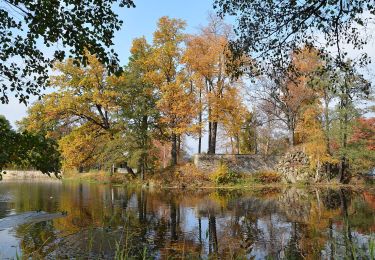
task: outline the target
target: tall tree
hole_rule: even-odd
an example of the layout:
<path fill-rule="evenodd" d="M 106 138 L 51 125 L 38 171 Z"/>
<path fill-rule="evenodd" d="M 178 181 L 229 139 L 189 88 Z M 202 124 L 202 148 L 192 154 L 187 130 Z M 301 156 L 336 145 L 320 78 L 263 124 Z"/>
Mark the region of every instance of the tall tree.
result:
<path fill-rule="evenodd" d="M 177 19 L 173 19 L 166 17 L 161 17 L 158 22 L 157 29 L 154 33 L 153 42 L 153 56 L 151 61 L 156 70 L 149 72 L 147 76 L 151 83 L 157 85 L 160 92 L 160 100 L 156 103 L 161 113 L 161 117 L 160 122 L 166 126 L 166 130 L 169 135 L 172 147 L 171 151 L 172 165 L 177 164 L 178 148 L 178 141 L 195 115 L 191 111 L 195 108 L 192 104 L 193 99 L 188 86 L 189 81 L 186 78 L 186 73 L 182 70 L 181 61 L 183 50 L 182 45 L 185 38 L 183 31 L 186 25 L 184 21 Z"/>
<path fill-rule="evenodd" d="M 210 16 L 209 26 L 202 28 L 201 33 L 195 36 L 190 36 L 187 41 L 187 49 L 184 56 L 184 61 L 201 79 L 205 85 L 205 103 L 204 107 L 207 109 L 208 119 L 208 153 L 215 154 L 216 150 L 216 143 L 219 120 L 221 111 L 220 105 L 225 98 L 224 93 L 226 88 L 230 86 L 233 83 L 228 73 L 227 62 L 229 53 L 227 49 L 227 46 L 230 34 L 230 27 L 217 17 L 213 16 Z"/>
<path fill-rule="evenodd" d="M 118 86 L 118 90 L 121 94 L 121 99 L 119 103 L 121 107 L 119 118 L 124 124 L 126 128 L 125 133 L 129 138 L 133 138 L 135 143 L 133 149 L 128 149 L 133 158 L 132 161 L 136 160 L 138 171 L 143 179 L 146 172 L 152 165 L 150 158 L 151 150 L 153 148 L 152 141 L 152 135 L 155 130 L 159 116 L 159 112 L 156 107 L 156 103 L 159 98 L 159 94 L 155 85 L 147 81 L 146 75 L 152 71 L 154 67 L 150 61 L 152 58 L 152 49 L 144 37 L 133 40 L 131 51 L 131 56 L 128 65 L 124 68 L 124 73 L 119 79 Z"/>
<path fill-rule="evenodd" d="M 90 0 L 82 1 L 71 1 L 67 0 L 55 1 L 34 0 L 30 1 L 20 0 L 0 0 L 0 7 L 0 90 L 1 94 L 0 99 L 2 103 L 8 103 L 9 91 L 13 92 L 20 101 L 26 104 L 30 95 L 40 95 L 41 90 L 45 88 L 48 77 L 48 72 L 54 61 L 63 61 L 69 51 L 69 57 L 73 55 L 76 61 L 86 65 L 87 61 L 85 54 L 85 48 L 96 54 L 101 63 L 106 64 L 110 73 L 118 70 L 118 58 L 114 50 L 109 48 L 113 43 L 114 33 L 121 28 L 122 22 L 112 8 L 114 4 L 118 3 L 120 7 L 135 7 L 133 0 L 121 0 L 99 1 Z M 54 45 L 60 47 L 50 50 L 54 53 L 50 57 L 46 55 L 45 49 Z"/>
<path fill-rule="evenodd" d="M 259 92 L 259 97 L 262 101 L 264 109 L 269 109 L 265 112 L 272 114 L 284 123 L 287 128 L 289 144 L 291 146 L 295 146 L 295 131 L 303 106 L 309 103 L 315 99 L 315 94 L 310 85 L 310 83 L 314 78 L 319 69 L 322 65 L 318 54 L 315 49 L 305 47 L 302 49 L 296 50 L 291 54 L 292 58 L 290 70 L 286 71 L 275 68 L 273 70 L 272 77 L 268 78 L 261 78 L 260 83 L 261 88 Z"/>
<path fill-rule="evenodd" d="M 339 144 L 340 162 L 339 169 L 340 181 L 344 182 L 348 181 L 348 170 L 349 164 L 347 147 L 351 129 L 352 122 L 358 115 L 358 109 L 354 105 L 355 100 L 365 98 L 369 96 L 371 89 L 371 84 L 362 75 L 357 72 L 356 68 L 352 66 L 351 62 L 347 60 L 345 67 L 339 68 L 333 72 L 334 84 L 334 90 L 338 98 L 337 110 L 337 115 L 339 126 L 338 140 Z"/>
<path fill-rule="evenodd" d="M 197 114 L 197 106 L 194 104 L 195 98 L 192 92 L 190 92 L 190 87 L 188 83 L 184 78 L 183 75 L 178 75 L 175 82 L 163 85 L 161 89 L 161 98 L 157 102 L 157 106 L 161 114 L 160 121 L 166 128 L 167 133 L 170 135 L 172 144 L 171 157 L 172 165 L 176 165 L 178 157 L 179 149 L 178 145 L 181 141 L 180 139 L 183 134 L 190 132 L 195 131 L 195 127 L 192 123 Z"/>
<path fill-rule="evenodd" d="M 309 155 L 310 159 L 310 165 L 313 170 L 315 170 L 315 181 L 319 181 L 321 178 L 321 169 L 324 164 L 332 164 L 336 162 L 327 149 L 327 140 L 324 131 L 323 124 L 320 119 L 322 112 L 322 107 L 319 100 L 317 99 L 309 105 L 305 107 L 303 113 L 302 111 L 301 119 L 297 126 L 297 130 L 298 134 L 301 144 L 304 148 L 305 153 Z"/>

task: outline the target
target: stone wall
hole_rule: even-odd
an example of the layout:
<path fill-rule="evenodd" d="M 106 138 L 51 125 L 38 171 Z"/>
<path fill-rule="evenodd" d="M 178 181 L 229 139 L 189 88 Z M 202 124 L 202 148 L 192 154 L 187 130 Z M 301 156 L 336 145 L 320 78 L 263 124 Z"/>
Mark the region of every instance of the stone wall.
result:
<path fill-rule="evenodd" d="M 289 183 L 293 183 L 306 181 L 314 177 L 309 166 L 310 166 L 310 161 L 308 156 L 302 151 L 295 148 L 286 153 L 280 160 L 276 168 L 277 172 L 281 174 L 283 181 Z"/>
<path fill-rule="evenodd" d="M 38 179 L 53 179 L 57 180 L 57 178 L 52 173 L 50 178 L 47 174 L 43 174 L 43 173 L 39 171 L 25 170 L 3 170 L 7 173 L 2 175 L 3 180 L 19 180 Z"/>
<path fill-rule="evenodd" d="M 264 157 L 261 155 L 239 155 L 217 154 L 213 155 L 205 154 L 194 154 L 193 158 L 195 166 L 200 170 L 208 173 L 214 171 L 221 163 L 225 163 L 230 170 L 240 173 L 254 173 L 260 171 L 274 170 L 275 167 L 278 161 L 278 156 L 270 156 Z"/>

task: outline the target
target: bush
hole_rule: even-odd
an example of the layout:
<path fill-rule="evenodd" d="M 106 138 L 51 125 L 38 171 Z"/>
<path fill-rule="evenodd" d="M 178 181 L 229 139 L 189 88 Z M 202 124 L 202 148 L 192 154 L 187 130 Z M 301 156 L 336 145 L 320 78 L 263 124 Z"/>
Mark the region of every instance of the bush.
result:
<path fill-rule="evenodd" d="M 241 176 L 237 173 L 233 171 L 229 170 L 228 166 L 224 163 L 223 163 L 210 175 L 210 179 L 217 184 L 223 184 L 234 183 L 238 181 L 240 177 Z"/>
<path fill-rule="evenodd" d="M 280 174 L 270 171 L 264 171 L 266 172 L 261 172 L 257 173 L 255 177 L 258 182 L 265 184 L 272 183 L 276 183 L 281 181 L 281 177 Z"/>

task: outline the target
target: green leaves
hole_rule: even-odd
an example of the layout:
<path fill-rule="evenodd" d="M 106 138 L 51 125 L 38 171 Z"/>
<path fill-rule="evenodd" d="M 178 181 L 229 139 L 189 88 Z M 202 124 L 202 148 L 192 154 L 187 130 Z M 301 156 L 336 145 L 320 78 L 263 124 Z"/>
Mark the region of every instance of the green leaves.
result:
<path fill-rule="evenodd" d="M 88 61 L 85 56 L 85 48 L 97 55 L 101 63 L 106 64 L 110 73 L 119 71 L 117 54 L 109 47 L 113 44 L 112 40 L 116 31 L 120 29 L 122 23 L 117 14 L 113 12 L 112 7 L 115 3 L 119 3 L 120 7 L 135 7 L 133 0 L 120 0 L 98 1 L 94 0 L 76 1 L 69 0 L 55 1 L 34 0 L 30 1 L 20 0 L 1 0 L 0 15 L 0 79 L 0 101 L 7 104 L 9 92 L 13 92 L 20 101 L 26 104 L 30 95 L 39 95 L 46 85 L 48 77 L 48 72 L 54 61 L 62 61 L 66 56 L 66 52 L 61 50 L 55 51 L 52 57 L 46 55 L 46 48 L 58 45 L 70 50 L 70 54 L 80 63 L 86 65 Z M 41 49 L 41 40 L 44 45 Z"/>
<path fill-rule="evenodd" d="M 60 162 L 60 154 L 58 151 L 57 143 L 52 139 L 47 138 L 41 135 L 28 133 L 29 132 L 17 133 L 11 129 L 9 123 L 2 115 L 0 118 L 0 171 L 10 164 L 18 166 L 18 167 L 33 168 L 47 174 L 54 173 L 57 177 L 61 166 Z"/>

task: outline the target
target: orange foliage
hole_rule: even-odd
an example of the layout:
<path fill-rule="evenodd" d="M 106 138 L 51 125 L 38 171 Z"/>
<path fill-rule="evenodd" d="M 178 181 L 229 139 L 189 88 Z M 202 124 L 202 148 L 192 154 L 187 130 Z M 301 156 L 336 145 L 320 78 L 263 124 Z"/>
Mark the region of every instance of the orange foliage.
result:
<path fill-rule="evenodd" d="M 352 136 L 351 137 L 351 142 L 354 143 L 361 141 L 363 141 L 368 150 L 373 151 L 375 151 L 375 118 L 373 117 L 371 118 L 359 118 L 357 121 L 358 124 L 354 127 Z"/>
<path fill-rule="evenodd" d="M 309 103 L 316 98 L 315 94 L 309 85 L 314 76 L 314 74 L 316 71 L 322 64 L 320 59 L 316 50 L 305 47 L 299 51 L 292 54 L 292 65 L 295 72 L 290 74 L 287 81 L 287 85 L 286 89 L 283 94 L 282 98 L 289 108 L 289 109 L 295 113 L 299 112 L 303 106 Z"/>

